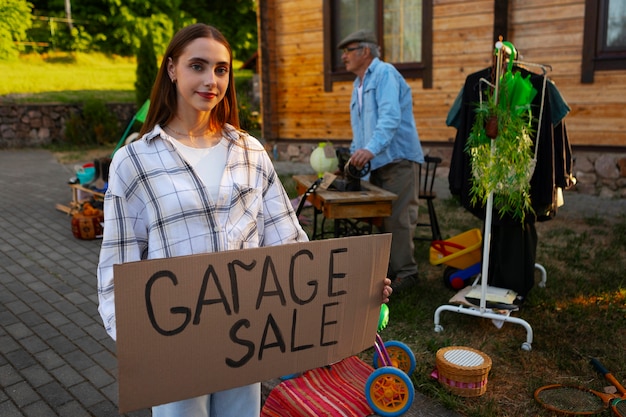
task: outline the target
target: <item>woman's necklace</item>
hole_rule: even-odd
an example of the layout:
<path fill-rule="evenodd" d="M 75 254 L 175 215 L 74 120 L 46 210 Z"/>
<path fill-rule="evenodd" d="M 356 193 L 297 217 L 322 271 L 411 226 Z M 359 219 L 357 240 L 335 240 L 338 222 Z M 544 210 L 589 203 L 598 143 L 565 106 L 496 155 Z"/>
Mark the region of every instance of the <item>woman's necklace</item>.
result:
<path fill-rule="evenodd" d="M 183 133 L 176 130 L 170 126 L 169 125 L 165 125 L 164 128 L 179 136 L 193 138 L 205 138 L 206 136 L 207 135 L 198 136 L 192 135 L 188 133 Z"/>
<path fill-rule="evenodd" d="M 200 146 L 203 148 L 209 148 L 214 146 L 220 141 L 216 142 L 214 138 L 209 136 L 209 137 L 203 134 L 202 136 L 195 136 L 190 134 L 186 134 L 178 131 L 168 125 L 163 128 L 167 130 L 182 138 L 188 138 L 193 146 L 194 147 L 198 147 L 196 143 L 195 139 L 202 140 L 204 145 L 210 145 L 208 146 Z M 211 141 L 207 143 L 207 139 Z"/>

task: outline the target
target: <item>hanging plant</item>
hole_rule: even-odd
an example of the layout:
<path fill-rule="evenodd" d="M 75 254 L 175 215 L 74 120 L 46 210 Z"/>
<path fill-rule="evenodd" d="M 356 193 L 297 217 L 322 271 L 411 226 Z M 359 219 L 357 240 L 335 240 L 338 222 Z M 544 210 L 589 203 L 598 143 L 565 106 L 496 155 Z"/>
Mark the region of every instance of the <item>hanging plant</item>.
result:
<path fill-rule="evenodd" d="M 485 205 L 489 196 L 493 191 L 493 204 L 500 216 L 509 215 L 523 223 L 527 213 L 533 213 L 530 195 L 530 181 L 533 175 L 535 162 L 533 150 L 532 131 L 532 114 L 530 110 L 530 104 L 536 93 L 530 82 L 529 77 L 525 79 L 518 73 L 512 74 L 510 66 L 499 82 L 499 95 L 496 101 L 495 90 L 490 90 L 486 93 L 487 99 L 476 106 L 476 118 L 466 145 L 466 151 L 470 157 L 472 172 L 470 193 L 471 203 Z"/>

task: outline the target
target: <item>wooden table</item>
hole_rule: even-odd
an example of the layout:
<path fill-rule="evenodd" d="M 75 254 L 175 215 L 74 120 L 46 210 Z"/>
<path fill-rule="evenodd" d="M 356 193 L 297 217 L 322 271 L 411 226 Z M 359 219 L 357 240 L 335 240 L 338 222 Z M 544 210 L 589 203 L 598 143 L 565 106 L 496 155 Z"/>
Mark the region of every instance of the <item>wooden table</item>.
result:
<path fill-rule="evenodd" d="M 368 223 L 370 233 L 372 224 L 391 214 L 392 201 L 398 198 L 395 194 L 373 185 L 366 181 L 361 181 L 362 191 L 340 191 L 330 188 L 325 190 L 318 189 L 309 195 L 308 199 L 314 207 L 315 212 L 312 239 L 324 238 L 324 222 L 322 221 L 321 231 L 318 233 L 317 220 L 318 213 L 323 215 L 323 220 L 328 219 L 334 220 L 334 237 L 339 237 L 349 234 L 358 234 L 354 228 L 355 222 L 349 224 L 349 220 L 364 221 Z M 317 175 L 293 175 L 298 194 L 303 196 L 317 179 Z"/>
<path fill-rule="evenodd" d="M 74 210 L 79 207 L 82 202 L 88 201 L 92 198 L 97 199 L 95 200 L 103 201 L 104 197 L 104 193 L 98 192 L 85 187 L 79 184 L 68 184 L 72 192 L 72 199 L 69 205 L 59 204 L 56 205 L 56 209 L 65 213 L 70 214 Z"/>

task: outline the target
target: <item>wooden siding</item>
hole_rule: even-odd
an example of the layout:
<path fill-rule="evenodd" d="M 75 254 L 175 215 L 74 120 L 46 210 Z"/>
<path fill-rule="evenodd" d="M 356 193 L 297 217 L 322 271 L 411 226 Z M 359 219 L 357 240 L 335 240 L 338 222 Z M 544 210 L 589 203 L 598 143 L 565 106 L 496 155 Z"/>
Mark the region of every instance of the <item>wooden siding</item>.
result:
<path fill-rule="evenodd" d="M 349 118 L 349 104 L 352 82 L 334 82 L 331 92 L 324 92 L 324 63 L 323 2 L 306 0 L 259 0 L 261 48 L 264 134 L 266 140 L 294 140 L 313 141 L 322 140 L 349 141 L 351 137 Z M 593 85 L 580 83 L 581 72 L 585 0 L 509 0 L 509 34 L 502 34 L 517 47 L 524 61 L 550 65 L 553 69 L 549 74 L 572 109 L 565 120 L 571 142 L 576 145 L 626 146 L 626 71 L 596 71 Z M 490 65 L 493 48 L 494 0 L 433 0 L 433 89 L 423 89 L 421 79 L 406 79 L 413 89 L 415 117 L 421 140 L 427 142 L 450 142 L 457 131 L 444 125 L 448 111 L 468 75 Z"/>

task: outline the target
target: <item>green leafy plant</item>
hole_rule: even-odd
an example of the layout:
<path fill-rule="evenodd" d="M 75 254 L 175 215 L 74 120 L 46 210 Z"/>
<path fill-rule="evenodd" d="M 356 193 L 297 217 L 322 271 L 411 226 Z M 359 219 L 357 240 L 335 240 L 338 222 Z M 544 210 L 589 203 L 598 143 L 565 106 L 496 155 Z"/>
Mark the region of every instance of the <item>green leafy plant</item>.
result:
<path fill-rule="evenodd" d="M 151 34 L 148 34 L 142 37 L 140 47 L 138 51 L 137 60 L 136 80 L 135 84 L 136 94 L 136 102 L 139 107 L 150 97 L 152 86 L 156 78 L 158 71 L 157 59 Z"/>
<path fill-rule="evenodd" d="M 65 139 L 71 144 L 80 146 L 91 145 L 102 145 L 114 142 L 119 131 L 119 123 L 115 115 L 111 112 L 102 100 L 86 100 L 81 111 L 73 114 L 68 120 L 65 127 Z"/>
<path fill-rule="evenodd" d="M 492 193 L 494 206 L 501 216 L 509 215 L 523 222 L 527 213 L 533 212 L 530 195 L 530 183 L 534 170 L 534 159 L 532 135 L 532 114 L 530 110 L 530 96 L 520 97 L 516 88 L 516 83 L 525 82 L 519 78 L 508 73 L 501 79 L 498 101 L 494 90 L 487 91 L 487 100 L 478 104 L 476 108 L 476 118 L 467 142 L 466 151 L 470 156 L 472 170 L 471 203 L 485 205 L 491 192 Z"/>
<path fill-rule="evenodd" d="M 32 24 L 30 17 L 31 9 L 34 7 L 32 3 L 22 0 L 4 0 L 0 2 L 0 60 L 6 60 L 15 59 L 21 49 L 16 42 L 22 41 L 26 39 L 26 31 Z"/>
<path fill-rule="evenodd" d="M 258 134 L 260 130 L 260 118 L 258 109 L 248 100 L 246 96 L 239 96 L 238 101 L 239 115 L 241 128 L 249 132 L 254 135 Z"/>
<path fill-rule="evenodd" d="M 261 123 L 260 122 L 259 104 L 254 98 L 254 90 L 253 73 L 248 70 L 240 70 L 235 77 L 236 89 L 240 123 L 241 127 L 245 130 L 256 136 L 260 134 Z"/>
<path fill-rule="evenodd" d="M 55 33 L 49 37 L 49 42 L 56 48 L 63 51 L 86 52 L 90 51 L 95 41 L 85 28 L 84 26 L 79 25 L 68 28 L 63 25 L 53 32 Z"/>

